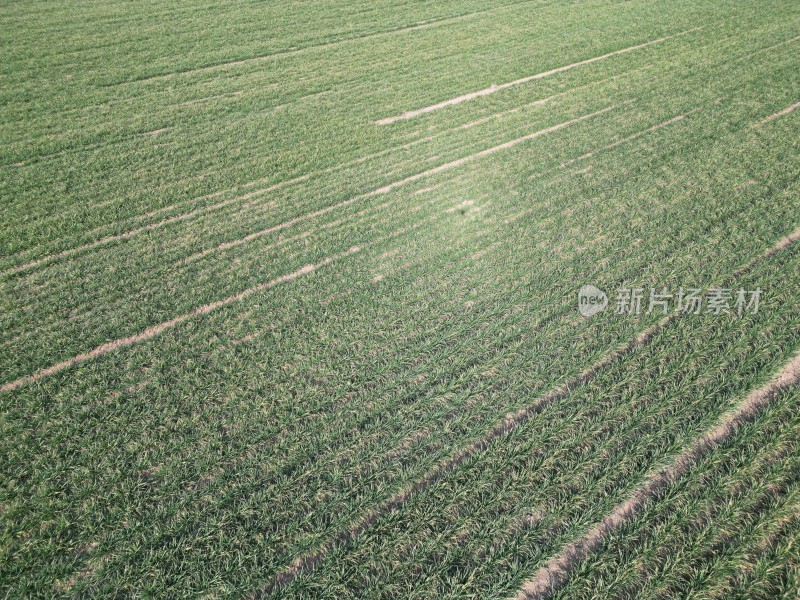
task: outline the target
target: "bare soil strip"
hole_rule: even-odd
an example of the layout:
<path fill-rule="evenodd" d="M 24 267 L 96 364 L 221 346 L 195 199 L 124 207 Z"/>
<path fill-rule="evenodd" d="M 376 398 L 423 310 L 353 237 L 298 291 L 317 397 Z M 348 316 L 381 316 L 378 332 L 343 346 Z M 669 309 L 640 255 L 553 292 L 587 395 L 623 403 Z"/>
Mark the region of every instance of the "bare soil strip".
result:
<path fill-rule="evenodd" d="M 343 530 L 313 551 L 297 558 L 265 586 L 253 594 L 254 599 L 263 598 L 294 581 L 301 574 L 312 570 L 336 547 L 357 538 L 382 516 L 400 507 L 412 496 L 430 487 L 464 462 L 486 450 L 492 442 L 516 428 L 547 406 L 566 397 L 570 391 L 587 383 L 604 370 L 640 347 L 645 346 L 670 323 L 680 318 L 680 313 L 672 313 L 642 331 L 635 337 L 607 354 L 597 362 L 556 388 L 535 400 L 532 404 L 508 415 L 494 426 L 486 435 L 454 454 L 418 481 L 404 488 L 356 521 L 350 528 Z M 800 240 L 800 227 L 733 273 L 723 284 L 727 283 L 747 272 L 759 263 Z"/>
<path fill-rule="evenodd" d="M 137 334 L 109 342 L 92 350 L 57 363 L 34 373 L 0 385 L 0 393 L 12 391 L 27 384 L 36 382 L 65 369 L 88 361 L 113 351 L 146 341 L 183 322 L 206 314 L 255 294 L 310 273 L 341 258 L 360 252 L 364 247 L 353 246 L 344 252 L 328 257 L 314 265 L 307 265 L 298 270 L 261 284 L 256 285 L 233 295 L 199 307 L 189 312 L 164 322 L 152 326 Z M 417 228 L 427 220 L 435 219 L 438 215 L 432 215 L 426 219 L 396 230 L 385 239 L 389 239 Z M 375 244 L 377 240 L 371 240 L 367 245 Z"/>
<path fill-rule="evenodd" d="M 502 90 L 573 69 L 577 67 L 589 64 L 656 44 L 702 29 L 704 25 L 668 36 L 619 50 L 606 54 L 567 65 L 519 79 L 466 94 L 436 104 L 406 112 L 396 116 L 386 118 L 376 121 L 376 125 L 385 125 L 394 123 L 402 120 L 406 120 L 447 107 L 455 105 L 480 97 L 489 95 Z"/>
<path fill-rule="evenodd" d="M 226 250 L 236 247 L 253 240 L 276 232 L 301 222 L 321 216 L 332 211 L 375 196 L 388 193 L 403 186 L 426 177 L 453 169 L 472 161 L 512 147 L 524 142 L 558 130 L 612 110 L 619 106 L 612 106 L 535 132 L 527 135 L 438 166 L 386 185 L 366 193 L 309 213 L 304 214 L 279 224 L 257 231 L 235 240 L 228 241 L 189 256 L 185 260 L 189 262 L 202 258 L 214 252 Z"/>
<path fill-rule="evenodd" d="M 743 424 L 751 420 L 781 391 L 800 382 L 800 352 L 768 383 L 754 391 L 733 410 L 723 415 L 712 428 L 695 439 L 688 448 L 675 458 L 671 465 L 653 474 L 626 500 L 618 505 L 604 519 L 585 534 L 562 549 L 558 555 L 553 557 L 529 581 L 525 582 L 516 596 L 516 600 L 529 600 L 546 597 L 566 581 L 569 575 L 588 554 L 602 545 L 607 536 L 615 530 L 634 519 L 648 502 L 661 491 L 686 473 L 716 446 L 725 441 Z"/>
<path fill-rule="evenodd" d="M 207 314 L 213 311 L 244 299 L 256 293 L 264 291 L 283 283 L 288 282 L 313 272 L 319 268 L 345 256 L 358 252 L 360 248 L 354 247 L 345 252 L 328 258 L 316 264 L 307 265 L 294 272 L 284 275 L 272 280 L 252 287 L 231 296 L 201 306 L 189 312 L 164 322 L 152 326 L 137 334 L 106 343 L 90 351 L 73 357 L 40 370 L 30 375 L 6 383 L 0 386 L 0 393 L 9 392 L 30 383 L 36 382 L 70 367 L 77 365 L 102 356 L 110 352 L 149 340 L 159 335 L 165 331 L 191 319 Z"/>
<path fill-rule="evenodd" d="M 557 166 L 534 174 L 528 178 L 530 179 L 539 178 L 570 166 L 578 162 L 588 159 L 601 152 L 612 149 L 618 146 L 637 139 L 651 132 L 656 131 L 662 128 L 681 121 L 691 114 L 702 109 L 697 108 L 669 119 L 606 145 L 595 149 L 577 157 L 568 160 L 561 163 Z M 529 213 L 533 209 L 525 209 L 512 217 L 508 217 L 503 221 L 507 224 Z"/>
<path fill-rule="evenodd" d="M 780 111 L 769 116 L 753 125 L 753 127 L 757 127 L 771 121 L 783 116 L 789 114 L 798 108 L 800 108 L 800 102 L 798 102 Z"/>
<path fill-rule="evenodd" d="M 192 318 L 206 314 L 218 308 L 247 297 L 254 293 L 268 289 L 279 283 L 294 279 L 330 262 L 343 255 L 337 255 L 318 264 L 309 266 L 274 280 L 255 286 L 224 299 L 200 307 L 192 311 L 151 327 L 138 334 L 109 342 L 90 351 L 55 364 L 34 373 L 0 385 L 0 393 L 11 391 L 28 384 L 42 379 L 70 367 L 101 356 L 111 351 L 151 339 L 164 331 Z M 614 109 L 615 105 L 536 132 L 418 174 L 370 192 L 366 197 L 388 192 L 395 188 L 430 174 L 458 166 L 482 156 L 488 155 L 545 134 Z M 800 228 L 764 252 L 763 256 L 755 259 L 735 273 L 734 277 L 741 275 L 761 260 L 774 254 L 800 239 Z M 661 327 L 673 317 L 669 316 L 650 334 L 651 327 L 638 337 L 646 336 L 637 345 L 644 343 Z M 322 210 L 327 212 L 365 197 L 359 196 Z M 609 355 L 611 363 L 618 358 L 617 351 Z M 545 403 L 558 397 L 559 388 L 549 400 L 542 399 Z M 604 368 L 606 364 L 602 362 L 594 367 Z M 680 117 L 676 117 L 660 125 L 673 122 Z M 350 254 L 360 249 L 354 248 L 344 254 Z M 537 404 L 533 410 L 524 412 L 534 412 L 540 408 Z M 584 373 L 577 378 L 583 381 Z M 627 349 L 618 356 L 625 354 Z M 458 461 L 463 461 L 466 456 Z"/>
<path fill-rule="evenodd" d="M 372 191 L 365 196 L 358 196 L 333 206 L 310 213 L 260 232 L 256 232 L 245 238 L 224 244 L 189 257 L 185 260 L 194 260 L 217 250 L 238 245 L 256 237 L 285 228 L 297 222 L 323 214 L 369 196 L 385 193 L 399 186 L 419 178 L 434 171 L 442 170 L 447 164 Z M 101 352 L 99 348 L 87 353 L 72 358 L 37 372 L 32 375 L 4 384 L 0 388 L 0 393 L 18 388 L 30 382 L 35 381 L 69 367 L 73 364 L 78 364 L 104 354 L 113 348 L 121 340 L 117 340 L 100 347 L 101 348 L 110 347 Z M 486 155 L 561 128 L 573 123 L 580 121 L 613 109 L 612 106 L 558 125 L 538 131 L 528 135 L 463 158 L 448 164 L 451 168 L 480 156 Z M 683 119 L 686 115 L 679 115 L 670 119 L 615 142 L 603 148 L 610 148 Z M 190 313 L 170 321 L 171 325 L 163 328 L 169 328 L 191 317 L 195 313 Z M 594 153 L 592 152 L 558 166 L 563 167 L 590 156 Z M 138 343 L 139 339 L 121 344 L 122 347 Z M 790 236 L 785 239 L 787 246 L 794 241 Z M 422 193 L 435 188 L 434 186 L 416 192 Z M 152 337 L 159 334 L 164 329 L 160 329 L 148 337 Z M 792 235 L 800 236 L 800 229 Z M 130 340 L 137 336 L 133 336 L 124 340 Z M 270 288 L 271 284 L 264 284 Z M 154 328 L 161 327 L 157 324 Z M 249 295 L 246 290 L 244 294 Z"/>

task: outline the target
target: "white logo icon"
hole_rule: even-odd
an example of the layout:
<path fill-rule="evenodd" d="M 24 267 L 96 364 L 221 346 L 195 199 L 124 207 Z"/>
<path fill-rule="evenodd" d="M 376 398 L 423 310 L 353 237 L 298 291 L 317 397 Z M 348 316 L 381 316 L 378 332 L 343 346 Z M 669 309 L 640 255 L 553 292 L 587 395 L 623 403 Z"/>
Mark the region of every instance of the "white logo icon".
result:
<path fill-rule="evenodd" d="M 578 298 L 578 309 L 581 315 L 586 317 L 590 317 L 604 310 L 608 304 L 608 299 L 605 293 L 599 289 L 591 285 L 585 285 L 579 289 Z"/>

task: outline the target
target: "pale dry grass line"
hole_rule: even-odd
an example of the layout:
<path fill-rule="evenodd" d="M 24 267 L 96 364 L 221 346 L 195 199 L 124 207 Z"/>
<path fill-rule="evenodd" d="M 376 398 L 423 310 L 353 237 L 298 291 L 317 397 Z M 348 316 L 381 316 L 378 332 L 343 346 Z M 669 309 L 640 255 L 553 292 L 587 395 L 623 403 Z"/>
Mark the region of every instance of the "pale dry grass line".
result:
<path fill-rule="evenodd" d="M 747 181 L 736 186 L 735 189 L 737 192 L 752 186 L 759 184 L 759 181 L 755 179 L 751 179 Z"/>
<path fill-rule="evenodd" d="M 245 201 L 309 178 L 309 174 L 273 185 L 265 189 L 252 192 L 203 207 L 159 221 L 119 234 L 107 236 L 95 241 L 68 249 L 58 253 L 45 256 L 41 258 L 12 268 L 0 273 L 0 278 L 16 274 L 36 268 L 120 241 L 128 240 L 143 233 L 155 230 L 173 224 L 189 220 L 195 217 L 215 211 L 235 203 Z M 224 191 L 204 197 L 208 198 L 221 195 Z M 155 212 L 144 216 L 154 215 Z"/>
<path fill-rule="evenodd" d="M 596 86 L 602 84 L 645 70 L 652 67 L 652 65 L 647 65 L 611 76 L 597 81 L 593 81 L 547 97 L 510 109 L 491 114 L 459 126 L 458 129 L 468 129 L 494 119 L 498 118 L 511 114 L 515 114 L 525 109 L 543 105 L 557 98 L 571 94 L 583 89 Z"/>
<path fill-rule="evenodd" d="M 174 129 L 171 125 L 166 127 L 160 128 L 146 132 L 141 135 L 152 137 L 156 137 L 165 132 L 170 131 Z"/>
<path fill-rule="evenodd" d="M 415 191 L 413 195 L 415 196 L 425 194 L 430 192 L 433 191 L 438 188 L 441 184 L 438 184 L 431 186 Z"/>
<path fill-rule="evenodd" d="M 471 254 L 469 258 L 473 261 L 477 261 L 484 257 L 503 245 L 507 240 L 499 240 L 492 243 L 488 246 Z M 469 301 L 464 305 L 470 308 L 474 305 L 474 301 Z"/>
<path fill-rule="evenodd" d="M 438 166 L 377 189 L 372 194 L 386 193 L 414 181 L 445 171 L 455 168 L 473 161 L 513 147 L 522 143 L 559 130 L 613 110 L 622 105 L 613 105 L 605 108 L 558 124 L 483 150 Z"/>
<path fill-rule="evenodd" d="M 113 391 L 109 397 L 109 399 L 116 400 L 126 394 L 132 394 L 137 393 L 156 381 L 156 376 L 151 376 L 137 383 L 129 385 L 121 390 Z"/>
<path fill-rule="evenodd" d="M 386 276 L 396 272 L 397 261 L 391 261 L 391 259 L 398 257 L 403 249 L 402 245 L 384 252 L 378 257 L 378 264 L 375 270 L 375 274 L 372 278 L 372 283 L 377 283 L 383 280 Z M 416 263 L 413 260 L 402 263 L 407 267 L 411 266 Z M 453 207 L 443 210 L 442 214 L 452 212 Z M 434 201 L 429 202 L 433 203 Z"/>
<path fill-rule="evenodd" d="M 187 258 L 186 261 L 193 261 L 204 257 L 212 253 L 231 249 L 262 237 L 282 230 L 302 222 L 322 216 L 330 212 L 379 195 L 386 194 L 394 190 L 424 178 L 456 168 L 473 161 L 513 147 L 524 142 L 578 123 L 613 110 L 620 105 L 614 105 L 535 132 L 527 135 L 423 171 L 371 191 L 328 206 L 293 218 L 289 220 L 249 234 L 241 238 L 225 242 L 199 252 Z"/>
<path fill-rule="evenodd" d="M 750 58 L 758 54 L 769 51 L 784 45 L 792 43 L 800 39 L 800 34 L 791 38 L 777 43 L 764 48 L 759 49 L 744 56 L 744 60 Z"/>
<path fill-rule="evenodd" d="M 68 316 L 57 315 L 47 319 L 38 319 L 35 328 L 30 328 L 19 333 L 10 338 L 0 341 L 0 349 L 30 337 L 43 336 L 51 332 L 58 326 L 68 323 L 77 324 L 88 329 L 94 327 L 97 319 L 105 318 L 101 315 L 96 315 L 97 310 L 93 308 L 85 308 L 90 305 L 88 302 L 74 308 Z M 107 315 L 113 309 L 117 309 L 134 300 L 139 300 L 144 297 L 149 290 L 144 290 L 121 299 L 117 299 L 110 304 L 103 306 Z M 41 297 L 47 286 L 40 286 L 42 291 L 36 297 Z"/>
<path fill-rule="evenodd" d="M 324 230 L 330 230 L 346 224 L 351 224 L 357 219 L 372 212 L 376 212 L 391 205 L 391 200 L 375 206 L 363 209 L 355 213 L 315 227 L 312 227 L 296 235 L 280 239 L 273 243 L 263 247 L 262 252 L 273 250 L 277 248 L 309 237 Z M 207 256 L 220 248 L 214 247 L 193 254 L 185 257 L 176 262 L 174 266 L 182 266 L 199 260 Z M 299 222 L 297 219 L 275 226 L 274 231 L 279 231 Z"/>
<path fill-rule="evenodd" d="M 290 227 L 299 223 L 319 217 L 339 208 L 345 207 L 365 197 L 366 196 L 357 196 L 345 201 L 308 213 L 299 216 L 262 230 L 247 235 L 242 238 L 222 243 L 195 253 L 182 259 L 178 264 L 188 264 L 204 258 L 211 254 L 240 246 L 248 242 Z M 306 237 L 316 230 L 311 229 L 296 236 L 280 240 L 264 249 L 270 249 L 280 245 Z M 334 226 L 348 219 L 341 219 L 327 225 Z"/>
<path fill-rule="evenodd" d="M 458 129 L 468 129 L 500 117 L 519 112 L 524 109 L 546 104 L 553 99 L 566 94 L 568 92 L 565 92 L 534 101 L 518 107 L 486 116 L 459 126 Z"/>
<path fill-rule="evenodd" d="M 95 359 L 113 351 L 147 341 L 176 326 L 191 319 L 208 314 L 218 309 L 242 300 L 256 293 L 267 290 L 277 285 L 288 282 L 313 272 L 319 268 L 345 256 L 358 252 L 360 248 L 354 247 L 344 252 L 327 258 L 315 264 L 311 264 L 267 282 L 256 285 L 236 294 L 227 297 L 201 306 L 192 311 L 150 327 L 137 334 L 112 341 L 97 347 L 88 352 L 80 354 L 40 370 L 34 373 L 3 384 L 0 388 L 0 393 L 8 392 L 28 384 L 37 382 L 49 376 L 76 365 Z"/>
<path fill-rule="evenodd" d="M 106 236 L 100 239 L 16 266 L 0 273 L 0 279 L 30 270 L 110 244 L 131 239 L 137 235 L 218 210 L 240 201 L 249 199 L 273 191 L 305 181 L 315 176 L 329 174 L 395 152 L 407 149 L 419 144 L 433 140 L 434 136 L 431 135 L 364 156 L 348 162 L 278 182 L 264 189 L 238 196 L 184 213 L 119 234 Z M 182 204 L 212 199 L 231 191 L 225 189 L 179 203 L 168 205 L 132 218 L 132 222 L 142 222 L 174 209 Z M 270 178 L 260 178 L 238 185 L 238 189 L 245 189 L 266 183 Z M 603 81 L 614 79 L 629 73 L 639 71 L 646 66 L 629 72 L 613 76 Z M 567 93 L 563 92 L 547 99 L 530 103 L 534 105 Z M 99 207 L 109 203 L 100 203 Z M 586 85 L 594 85 L 596 81 Z M 156 132 L 166 131 L 167 128 Z M 513 109 L 509 113 L 520 109 Z M 205 175 L 191 178 L 204 177 Z"/>
<path fill-rule="evenodd" d="M 400 149 L 404 149 L 412 146 L 418 143 L 429 141 L 432 137 L 428 137 L 395 147 L 386 150 L 359 158 L 353 161 L 325 169 L 318 172 L 276 184 L 265 190 L 261 190 L 235 198 L 231 201 L 243 200 L 259 196 L 264 193 L 276 189 L 275 186 L 281 187 L 307 179 L 313 175 L 329 173 L 333 171 L 364 162 L 368 160 Z M 259 183 L 264 183 L 266 179 L 249 182 L 240 186 L 245 188 L 250 187 Z M 251 200 L 242 205 L 242 208 L 248 208 L 256 206 L 258 202 L 257 200 Z M 206 253 L 202 252 L 182 260 L 181 262 L 192 260 Z M 277 202 L 272 201 L 261 208 L 273 208 L 277 206 Z M 213 206 L 212 208 L 218 208 L 224 204 Z M 421 192 L 430 190 L 419 190 Z M 367 211 L 361 211 L 360 214 Z M 435 186 L 429 189 L 434 189 Z"/>
<path fill-rule="evenodd" d="M 173 107 L 179 107 L 190 106 L 224 98 L 233 98 L 242 95 L 244 91 L 240 90 L 234 92 L 218 94 L 210 96 L 195 99 L 171 105 Z"/>
<path fill-rule="evenodd" d="M 12 163 L 1 163 L 0 167 L 10 165 L 16 167 L 24 167 L 44 161 L 70 154 L 77 154 L 114 146 L 129 142 L 141 135 L 141 132 L 124 133 L 120 138 L 104 141 L 91 143 L 75 147 L 71 147 L 49 153 L 36 156 Z"/>
<path fill-rule="evenodd" d="M 141 333 L 112 341 L 102 345 L 90 351 L 52 365 L 34 373 L 0 385 L 0 393 L 7 392 L 40 380 L 70 367 L 99 357 L 109 352 L 146 341 L 183 322 L 210 312 L 243 299 L 255 293 L 263 291 L 311 272 L 340 258 L 360 251 L 364 248 L 355 246 L 346 251 L 325 259 L 314 265 L 308 265 L 294 272 L 255 286 L 223 299 L 202 306 L 192 311 L 148 328 Z M 399 228 L 383 239 L 387 240 L 392 239 L 420 227 L 427 222 L 437 219 L 440 215 L 435 213 L 410 225 Z M 306 232 L 297 237 L 307 236 L 311 232 Z M 436 202 L 434 197 L 429 203 Z M 375 244 L 376 239 L 368 244 Z"/>
<path fill-rule="evenodd" d="M 778 112 L 771 115 L 752 125 L 752 127 L 758 127 L 764 124 L 791 113 L 798 108 L 800 108 L 800 102 L 798 102 Z"/>
<path fill-rule="evenodd" d="M 604 146 L 599 151 L 611 149 L 647 134 L 680 121 L 692 114 L 702 109 L 698 107 L 687 112 L 676 116 L 631 135 Z M 591 156 L 598 151 L 594 151 L 580 157 L 578 159 L 583 159 Z"/>
<path fill-rule="evenodd" d="M 687 449 L 675 458 L 670 466 L 650 475 L 645 482 L 627 499 L 619 504 L 599 523 L 578 539 L 565 546 L 559 554 L 553 557 L 529 580 L 523 584 L 516 596 L 516 600 L 531 600 L 545 597 L 565 582 L 569 575 L 588 554 L 602 545 L 609 534 L 635 519 L 645 505 L 661 491 L 684 475 L 700 460 L 720 444 L 732 436 L 740 426 L 750 421 L 780 392 L 800 382 L 800 354 L 796 354 L 769 383 L 752 392 L 734 409 L 721 416 L 713 427 L 693 440 Z"/>
<path fill-rule="evenodd" d="M 409 498 L 427 489 L 440 480 L 448 473 L 472 457 L 482 452 L 495 440 L 511 431 L 546 406 L 564 396 L 569 390 L 590 380 L 599 372 L 635 347 L 646 343 L 660 328 L 651 327 L 626 346 L 613 352 L 596 364 L 561 386 L 539 398 L 536 402 L 514 413 L 510 413 L 490 430 L 487 435 L 454 454 L 418 481 L 402 489 L 378 507 L 368 512 L 349 528 L 343 531 L 310 553 L 300 557 L 275 576 L 271 582 L 254 594 L 253 598 L 262 598 L 292 582 L 300 574 L 312 570 L 337 546 L 358 537 L 383 515 L 393 511 L 404 505 Z"/>
<path fill-rule="evenodd" d="M 100 239 L 36 259 L 0 272 L 0 279 L 27 271 L 113 243 L 130 239 L 140 234 L 216 211 L 238 202 L 245 201 L 309 180 L 313 177 L 333 173 L 397 151 L 401 151 L 432 140 L 434 136 L 428 136 L 363 156 L 341 164 L 274 183 L 266 188 L 254 191 L 170 217 L 123 233 L 106 236 Z M 270 179 L 266 177 L 240 184 L 234 188 L 221 190 L 182 202 L 162 207 L 131 218 L 133 223 L 146 221 L 187 203 L 214 199 L 234 189 L 243 190 L 267 183 Z M 99 232 L 103 228 L 97 228 L 90 233 Z M 98 204 L 97 208 L 109 203 Z M 205 175 L 188 178 L 195 179 Z"/>
<path fill-rule="evenodd" d="M 220 475 L 226 471 L 226 467 L 217 467 L 198 480 L 191 483 L 185 491 L 200 489 L 212 484 Z M 215 356 L 226 348 L 251 341 L 265 333 L 265 329 L 261 329 L 252 332 L 241 338 L 229 340 L 214 350 L 211 356 Z M 390 451 L 379 464 L 396 459 L 403 455 L 414 442 L 404 442 L 398 450 Z M 237 464 L 255 455 L 256 451 L 264 448 L 265 444 L 261 443 L 236 459 Z M 442 216 L 446 211 L 441 211 L 431 215 L 408 228 L 413 229 L 420 227 L 425 221 L 434 221 Z M 430 435 L 427 429 L 425 433 L 417 433 L 412 435 L 415 441 L 421 441 Z M 347 448 L 340 451 L 339 456 L 352 455 L 354 448 Z M 340 402 L 331 407 L 328 411 L 336 411 L 344 406 L 346 402 Z M 245 320 L 254 313 L 256 309 L 251 309 L 244 314 L 240 320 Z M 401 230 L 397 230 L 385 238 L 385 240 L 392 239 Z M 445 419 L 450 420 L 456 416 L 456 410 Z M 336 295 L 341 296 L 345 294 L 339 292 L 328 298 L 329 302 Z M 471 407 L 475 400 L 469 400 L 465 406 Z M 414 383 L 423 383 L 423 379 Z M 241 326 L 236 332 L 241 333 Z M 283 323 L 288 319 L 284 318 Z"/>
<path fill-rule="evenodd" d="M 700 26 L 668 36 L 647 42 L 567 65 L 498 85 L 494 84 L 490 87 L 463 95 L 432 105 L 418 109 L 408 111 L 396 116 L 386 118 L 376 121 L 376 125 L 385 125 L 414 118 L 418 116 L 471 100 L 480 97 L 489 95 L 508 88 L 570 70 L 574 68 L 640 49 L 703 29 L 706 26 Z"/>
<path fill-rule="evenodd" d="M 449 405 L 450 410 L 442 416 L 436 424 L 430 427 L 423 427 L 405 438 L 397 447 L 389 451 L 382 462 L 396 460 L 407 454 L 415 444 L 428 440 L 431 436 L 442 428 L 473 408 L 485 399 L 484 394 L 480 393 L 471 397 L 463 404 Z M 506 365 L 507 359 L 500 358 L 487 361 L 482 365 L 486 368 L 480 376 L 487 379 L 493 377 L 502 367 Z M 420 373 L 409 381 L 416 386 L 421 386 L 427 384 L 429 378 L 427 373 Z M 468 301 L 463 304 L 464 308 L 470 309 L 475 305 L 475 301 Z"/>
<path fill-rule="evenodd" d="M 139 223 L 189 203 L 217 197 L 230 190 L 220 190 L 220 191 L 198 196 L 172 204 L 124 219 L 120 223 L 124 222 Z M 190 176 L 183 177 L 151 187 L 150 191 L 159 191 L 175 185 L 201 181 L 211 176 L 230 171 L 232 167 L 223 168 Z M 111 198 L 92 204 L 92 209 L 100 209 L 119 203 L 120 199 L 126 200 L 127 196 L 120 198 Z M 43 218 L 36 222 L 44 223 L 56 220 L 62 220 L 74 211 L 60 213 Z M 107 230 L 107 224 L 88 231 L 86 235 L 100 235 Z"/>
<path fill-rule="evenodd" d="M 312 570 L 332 551 L 339 545 L 357 538 L 382 516 L 401 507 L 414 495 L 426 490 L 469 459 L 485 451 L 494 441 L 520 426 L 547 406 L 565 397 L 573 390 L 586 384 L 607 368 L 638 349 L 648 344 L 667 326 L 681 317 L 678 313 L 673 313 L 641 331 L 633 338 L 608 353 L 595 363 L 554 389 L 538 398 L 531 404 L 507 415 L 482 437 L 454 454 L 417 481 L 402 489 L 375 508 L 369 511 L 350 526 L 305 555 L 298 557 L 281 571 L 267 584 L 253 594 L 252 598 L 263 598 L 293 582 L 299 575 Z M 800 227 L 737 270 L 723 284 L 745 273 L 767 258 L 774 255 L 800 239 Z M 800 356 L 796 358 L 795 375 L 800 377 Z"/>
<path fill-rule="evenodd" d="M 647 134 L 681 121 L 690 115 L 702 109 L 698 108 L 676 116 L 657 124 L 637 132 L 626 137 L 585 153 L 575 158 L 565 161 L 554 167 L 532 175 L 527 179 L 529 180 L 540 178 L 584 160 L 588 159 L 601 152 L 612 149 L 628 142 L 633 141 Z"/>
<path fill-rule="evenodd" d="M 113 86 L 120 86 L 143 83 L 170 78 L 183 75 L 191 75 L 228 69 L 232 67 L 257 63 L 291 56 L 295 56 L 312 51 L 352 42 L 356 42 L 371 38 L 415 31 L 441 26 L 466 20 L 478 15 L 495 10 L 532 2 L 533 0 L 524 0 L 506 5 L 489 8 L 451 17 L 442 17 L 390 29 L 313 44 L 298 48 L 292 47 L 273 51 L 262 55 L 226 61 L 219 63 L 205 66 L 118 82 Z"/>
<path fill-rule="evenodd" d="M 376 213 L 392 204 L 391 200 L 378 205 L 366 208 L 353 214 L 302 232 L 297 235 L 280 239 L 276 242 L 264 247 L 263 251 L 273 250 L 282 246 L 308 238 L 313 234 L 332 229 L 343 225 L 352 223 L 353 219 L 372 213 Z M 88 327 L 91 323 L 90 319 L 96 311 L 89 309 L 69 316 L 66 320 L 59 317 L 55 317 L 40 325 L 35 332 L 31 331 L 23 332 L 9 339 L 0 341 L 0 347 L 5 347 L 35 334 L 40 335 L 45 331 L 65 322 L 75 322 L 82 318 Z M 149 290 L 143 290 L 133 296 L 129 296 L 114 305 L 120 306 L 124 301 L 142 297 L 147 294 Z M 191 256 L 177 261 L 173 266 L 180 267 L 192 260 Z M 428 192 L 439 188 L 441 183 L 424 190 L 419 192 Z M 435 204 L 439 201 L 435 197 L 427 200 L 427 204 Z M 459 181 L 462 177 L 456 177 L 448 182 L 452 183 Z M 233 262 L 240 262 L 236 258 Z M 204 274 L 209 273 L 204 270 Z"/>
<path fill-rule="evenodd" d="M 572 389 L 590 380 L 599 372 L 635 348 L 648 342 L 661 328 L 667 319 L 663 319 L 660 323 L 642 332 L 632 341 L 613 351 L 594 365 L 586 369 L 577 376 L 541 397 L 531 405 L 509 414 L 489 431 L 487 435 L 456 453 L 420 480 L 403 489 L 375 510 L 370 511 L 355 524 L 315 551 L 297 559 L 262 590 L 256 593 L 254 597 L 262 597 L 275 589 L 287 585 L 302 572 L 312 569 L 338 544 L 352 539 L 364 531 L 383 514 L 401 506 L 413 495 L 425 490 L 463 462 L 485 450 L 491 442 L 514 429 L 544 407 L 562 397 Z"/>

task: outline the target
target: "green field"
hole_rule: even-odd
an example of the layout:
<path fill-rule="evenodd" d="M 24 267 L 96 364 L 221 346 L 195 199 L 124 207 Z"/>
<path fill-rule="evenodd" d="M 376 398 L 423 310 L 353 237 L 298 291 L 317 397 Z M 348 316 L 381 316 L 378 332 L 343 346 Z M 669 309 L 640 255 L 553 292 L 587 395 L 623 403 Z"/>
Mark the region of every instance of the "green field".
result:
<path fill-rule="evenodd" d="M 405 598 L 659 598 L 795 600 L 800 592 L 800 7 L 796 0 L 399 0 L 184 0 L 5 0 L 0 12 L 0 597 Z M 578 291 L 586 284 L 606 292 L 608 307 L 592 317 L 580 314 Z M 678 310 L 681 290 L 701 290 L 702 311 Z M 619 311 L 625 290 L 641 290 L 641 311 Z M 724 303 L 712 311 L 713 290 L 729 290 Z M 650 290 L 672 296 L 663 311 Z"/>

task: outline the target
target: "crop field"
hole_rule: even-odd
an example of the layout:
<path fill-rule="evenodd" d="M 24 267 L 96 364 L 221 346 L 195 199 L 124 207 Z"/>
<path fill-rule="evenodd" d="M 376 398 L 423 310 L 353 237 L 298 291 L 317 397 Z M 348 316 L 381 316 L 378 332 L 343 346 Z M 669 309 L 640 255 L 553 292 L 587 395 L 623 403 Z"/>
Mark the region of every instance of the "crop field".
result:
<path fill-rule="evenodd" d="M 0 597 L 559 599 L 597 598 L 796 599 L 800 594 L 800 3 L 795 0 L 183 0 L 4 0 L 0 13 Z"/>

